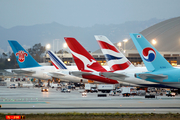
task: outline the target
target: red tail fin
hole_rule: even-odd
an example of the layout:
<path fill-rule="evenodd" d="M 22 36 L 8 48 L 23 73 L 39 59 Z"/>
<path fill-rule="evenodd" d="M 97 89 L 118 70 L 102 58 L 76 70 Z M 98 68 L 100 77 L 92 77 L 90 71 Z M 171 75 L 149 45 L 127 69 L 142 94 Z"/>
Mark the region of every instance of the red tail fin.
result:
<path fill-rule="evenodd" d="M 73 56 L 75 62 L 79 70 L 89 72 L 95 71 L 99 72 L 103 72 L 108 71 L 102 67 L 89 53 L 75 38 L 67 37 L 64 38 L 67 44 L 70 49 L 71 53 Z"/>

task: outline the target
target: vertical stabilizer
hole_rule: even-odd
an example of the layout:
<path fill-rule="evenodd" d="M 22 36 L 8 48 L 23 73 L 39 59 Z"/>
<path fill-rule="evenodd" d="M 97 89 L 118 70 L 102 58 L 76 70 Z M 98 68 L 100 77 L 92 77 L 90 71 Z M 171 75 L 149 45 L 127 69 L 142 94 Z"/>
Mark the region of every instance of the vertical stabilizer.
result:
<path fill-rule="evenodd" d="M 52 51 L 48 51 L 48 53 L 52 63 L 56 68 L 57 69 L 67 69 L 66 65 L 64 64 L 62 60 L 57 57 Z"/>
<path fill-rule="evenodd" d="M 20 68 L 27 68 L 34 67 L 38 67 L 40 66 L 37 62 L 24 48 L 16 41 L 12 40 L 8 40 L 9 43 L 13 51 L 17 61 Z"/>
<path fill-rule="evenodd" d="M 108 65 L 112 71 L 123 70 L 130 68 L 134 68 L 134 67 L 130 61 L 122 54 L 110 40 L 105 36 L 99 35 L 95 35 L 95 39 L 96 39 L 102 51 L 105 56 L 106 60 L 108 64 Z"/>
<path fill-rule="evenodd" d="M 152 46 L 146 39 L 143 35 L 139 34 L 130 34 L 131 37 L 141 57 L 141 58 L 146 66 L 148 70 L 149 71 L 153 71 L 169 68 L 173 68 L 169 62 Z"/>
<path fill-rule="evenodd" d="M 106 70 L 96 61 L 84 47 L 74 38 L 68 37 L 66 37 L 64 38 L 70 50 L 76 64 L 79 70 L 84 71 L 91 72 L 95 71 L 100 72 L 105 72 Z"/>

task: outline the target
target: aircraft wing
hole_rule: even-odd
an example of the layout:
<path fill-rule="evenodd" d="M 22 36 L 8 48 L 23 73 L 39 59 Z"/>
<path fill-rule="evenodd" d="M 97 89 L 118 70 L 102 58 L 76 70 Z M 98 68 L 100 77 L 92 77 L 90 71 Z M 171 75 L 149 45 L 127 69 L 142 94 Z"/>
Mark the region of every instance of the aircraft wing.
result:
<path fill-rule="evenodd" d="M 101 76 L 102 75 L 107 78 L 114 79 L 123 79 L 129 76 L 125 75 L 127 74 L 120 73 L 106 72 L 101 72 Z"/>
<path fill-rule="evenodd" d="M 158 75 L 147 73 L 143 74 L 138 74 L 139 77 L 143 79 L 153 79 L 158 81 L 163 82 L 164 79 L 168 79 L 168 76 L 166 75 L 161 75 L 163 74 Z"/>

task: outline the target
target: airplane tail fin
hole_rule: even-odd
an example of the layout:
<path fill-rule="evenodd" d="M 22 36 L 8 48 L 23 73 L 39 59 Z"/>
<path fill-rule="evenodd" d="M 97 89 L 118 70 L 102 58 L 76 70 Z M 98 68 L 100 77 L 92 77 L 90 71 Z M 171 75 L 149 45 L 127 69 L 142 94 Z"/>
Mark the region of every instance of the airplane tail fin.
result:
<path fill-rule="evenodd" d="M 130 68 L 134 68 L 134 67 L 130 61 L 122 54 L 110 40 L 105 36 L 99 35 L 95 35 L 95 39 L 96 39 L 102 51 L 105 56 L 107 62 L 109 66 L 112 71 L 123 70 Z"/>
<path fill-rule="evenodd" d="M 57 69 L 67 69 L 66 65 L 64 64 L 62 60 L 57 57 L 52 51 L 48 51 L 48 53 L 50 57 L 52 63 L 56 68 Z"/>
<path fill-rule="evenodd" d="M 42 65 L 39 65 L 35 59 L 20 45 L 17 41 L 12 40 L 8 40 L 9 43 L 13 51 L 17 61 L 20 68 L 24 68 L 37 67 Z"/>
<path fill-rule="evenodd" d="M 154 71 L 162 69 L 171 68 L 173 68 L 169 62 L 152 46 L 146 39 L 143 35 L 139 34 L 130 34 L 131 37 L 141 57 L 141 58 L 143 61 L 145 65 L 149 72 L 150 71 Z"/>
<path fill-rule="evenodd" d="M 89 72 L 97 71 L 98 72 L 104 72 L 107 70 L 103 68 L 89 53 L 75 38 L 67 37 L 66 37 L 64 38 L 70 50 L 76 64 L 79 70 Z"/>

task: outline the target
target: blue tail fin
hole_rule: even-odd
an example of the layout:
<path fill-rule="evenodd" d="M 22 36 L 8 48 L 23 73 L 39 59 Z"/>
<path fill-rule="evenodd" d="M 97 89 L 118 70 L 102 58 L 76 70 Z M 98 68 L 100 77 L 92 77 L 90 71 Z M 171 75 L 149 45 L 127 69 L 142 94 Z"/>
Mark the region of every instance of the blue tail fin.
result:
<path fill-rule="evenodd" d="M 62 62 L 63 61 L 59 59 L 52 51 L 48 51 L 48 53 L 52 62 L 52 63 L 56 68 L 57 69 L 67 69 L 66 65 Z"/>
<path fill-rule="evenodd" d="M 143 35 L 139 34 L 130 34 L 131 37 L 141 57 L 141 58 L 143 61 L 148 70 L 149 71 L 153 71 L 169 68 L 173 68 L 169 62 L 152 46 L 146 39 Z"/>
<path fill-rule="evenodd" d="M 12 40 L 8 40 L 9 43 L 15 55 L 17 61 L 20 68 L 25 68 L 36 67 L 40 66 L 30 54 L 16 41 Z"/>

